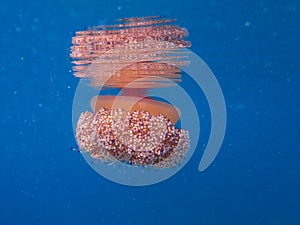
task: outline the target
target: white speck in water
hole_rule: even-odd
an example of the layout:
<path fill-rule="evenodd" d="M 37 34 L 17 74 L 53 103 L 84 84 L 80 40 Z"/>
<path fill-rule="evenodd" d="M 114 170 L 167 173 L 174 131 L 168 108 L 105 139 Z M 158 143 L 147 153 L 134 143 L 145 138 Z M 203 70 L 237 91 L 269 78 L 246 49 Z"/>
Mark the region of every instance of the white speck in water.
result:
<path fill-rule="evenodd" d="M 15 28 L 16 33 L 17 32 L 21 32 L 22 30 L 22 28 L 18 26 Z"/>
<path fill-rule="evenodd" d="M 250 22 L 248 21 L 247 20 L 244 24 L 245 27 L 246 25 L 246 27 L 250 26 Z"/>

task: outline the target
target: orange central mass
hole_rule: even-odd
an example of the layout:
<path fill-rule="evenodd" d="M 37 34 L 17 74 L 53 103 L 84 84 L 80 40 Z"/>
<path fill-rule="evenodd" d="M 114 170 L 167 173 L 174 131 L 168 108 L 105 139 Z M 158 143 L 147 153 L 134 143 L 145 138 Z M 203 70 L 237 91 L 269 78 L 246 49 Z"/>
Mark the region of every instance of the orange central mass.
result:
<path fill-rule="evenodd" d="M 152 116 L 156 116 L 161 114 L 167 117 L 174 124 L 176 124 L 180 117 L 180 112 L 178 108 L 170 104 L 152 99 L 148 97 L 123 96 L 111 96 L 103 95 L 101 96 L 96 96 L 92 98 L 91 102 L 91 106 L 94 112 L 97 112 L 100 108 L 113 109 L 117 109 L 119 108 L 130 112 L 137 111 L 144 111 L 149 112 Z"/>

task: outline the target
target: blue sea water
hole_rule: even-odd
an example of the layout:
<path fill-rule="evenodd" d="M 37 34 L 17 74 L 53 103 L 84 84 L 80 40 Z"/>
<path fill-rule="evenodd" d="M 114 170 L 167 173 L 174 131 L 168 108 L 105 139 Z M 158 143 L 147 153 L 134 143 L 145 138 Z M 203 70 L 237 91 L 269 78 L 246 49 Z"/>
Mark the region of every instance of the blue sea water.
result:
<path fill-rule="evenodd" d="M 2 0 L 0 6 L 1 31 L 0 38 L 0 96 L 1 100 L 0 135 L 1 140 L 0 163 L 0 225 L 35 224 L 51 225 L 112 224 L 127 225 L 131 224 L 152 225 L 168 224 L 181 225 L 300 225 L 300 122 L 299 118 L 300 60 L 300 2 L 296 0 L 281 1 L 277 0 L 245 1 L 223 0 L 195 1 L 187 0 L 143 1 L 133 0 L 64 0 L 42 1 Z M 107 180 L 92 170 L 79 153 L 69 149 L 76 144 L 72 127 L 72 103 L 78 79 L 73 76 L 69 57 L 71 41 L 74 32 L 90 26 L 109 23 L 120 17 L 160 15 L 178 19 L 177 24 L 190 30 L 188 39 L 192 42 L 191 50 L 199 55 L 212 69 L 222 88 L 226 103 L 228 120 L 225 138 L 219 154 L 211 166 L 203 172 L 198 172 L 198 164 L 202 156 L 209 131 L 209 118 L 205 111 L 201 122 L 204 138 L 200 138 L 199 144 L 192 158 L 176 175 L 165 181 L 155 185 L 139 187 L 124 186 Z M 200 109 L 205 99 L 192 88 L 192 81 L 188 80 L 183 84 Z"/>

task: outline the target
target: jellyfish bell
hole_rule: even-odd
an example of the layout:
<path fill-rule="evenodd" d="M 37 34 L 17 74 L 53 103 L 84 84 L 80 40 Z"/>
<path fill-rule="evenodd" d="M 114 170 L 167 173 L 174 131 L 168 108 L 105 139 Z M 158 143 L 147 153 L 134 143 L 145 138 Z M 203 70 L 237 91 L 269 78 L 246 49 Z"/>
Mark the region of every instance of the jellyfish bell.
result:
<path fill-rule="evenodd" d="M 88 112 L 82 113 L 78 121 L 76 131 L 76 137 L 79 147 L 90 153 L 92 157 L 103 162 L 112 162 L 117 161 L 126 163 L 137 166 L 147 166 L 161 168 L 176 166 L 184 157 L 189 146 L 189 140 L 188 131 L 175 128 L 170 120 L 162 114 L 158 116 L 152 116 L 146 111 L 139 111 L 129 112 L 119 108 L 110 110 L 105 108 L 100 108 L 95 114 Z"/>

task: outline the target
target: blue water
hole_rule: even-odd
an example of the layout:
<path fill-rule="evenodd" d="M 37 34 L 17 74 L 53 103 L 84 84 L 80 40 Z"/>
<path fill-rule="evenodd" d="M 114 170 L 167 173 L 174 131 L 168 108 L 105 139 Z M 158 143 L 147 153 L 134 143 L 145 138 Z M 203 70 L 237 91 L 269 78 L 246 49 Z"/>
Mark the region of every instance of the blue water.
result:
<path fill-rule="evenodd" d="M 38 1 L 2 0 L 0 10 L 1 27 L 0 44 L 0 86 L 1 110 L 0 135 L 1 139 L 0 164 L 0 225 L 30 224 L 59 225 L 102 224 L 106 225 L 115 224 L 125 225 L 129 224 L 219 225 L 300 225 L 300 139 L 299 100 L 300 78 L 300 28 L 300 2 L 275 0 L 253 1 L 214 0 L 209 1 L 173 0 L 158 1 L 68 0 Z M 214 72 L 222 88 L 226 102 L 228 117 L 226 134 L 222 148 L 214 163 L 201 174 L 197 169 L 206 139 L 201 139 L 193 157 L 179 173 L 164 182 L 152 186 L 138 187 L 123 186 L 106 180 L 91 169 L 79 153 L 69 149 L 76 144 L 72 128 L 72 100 L 79 79 L 72 76 L 69 48 L 74 31 L 84 29 L 89 26 L 111 22 L 117 18 L 146 15 L 162 15 L 178 19 L 178 25 L 188 28 L 190 35 L 188 39 L 192 42 L 191 50 L 201 56 Z M 209 122 L 203 120 L 204 134 L 209 130 Z M 197 93 L 192 89 L 188 92 L 197 100 Z"/>

